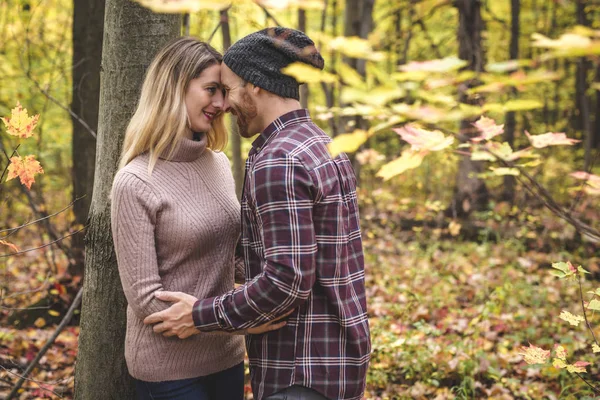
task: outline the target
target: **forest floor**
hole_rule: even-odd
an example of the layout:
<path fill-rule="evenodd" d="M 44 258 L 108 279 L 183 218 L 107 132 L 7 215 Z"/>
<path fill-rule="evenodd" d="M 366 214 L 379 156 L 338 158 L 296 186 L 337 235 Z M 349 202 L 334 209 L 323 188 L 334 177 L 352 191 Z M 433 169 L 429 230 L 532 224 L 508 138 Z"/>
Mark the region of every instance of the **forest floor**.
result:
<path fill-rule="evenodd" d="M 416 210 L 409 204 L 395 203 L 393 207 L 373 209 L 366 203 L 363 212 L 363 224 L 368 300 L 372 336 L 373 354 L 368 377 L 366 399 L 556 399 L 585 398 L 593 394 L 577 376 L 550 366 L 526 365 L 520 348 L 531 343 L 550 351 L 557 342 L 564 345 L 571 360 L 584 360 L 592 362 L 583 376 L 592 382 L 600 381 L 597 355 L 591 352 L 592 337 L 582 323 L 575 327 L 558 318 L 563 309 L 580 315 L 579 288 L 576 283 L 558 279 L 550 274 L 551 263 L 570 260 L 575 265 L 581 264 L 597 279 L 600 275 L 600 255 L 594 245 L 580 240 L 563 224 L 550 217 L 514 214 L 500 208 L 484 215 L 469 228 L 430 217 L 440 211 L 431 205 Z M 64 330 L 22 388 L 20 399 L 51 398 L 72 398 L 74 364 L 77 353 L 78 326 L 71 326 Z M 5 309 L 0 320 L 0 398 L 8 393 L 24 369 L 55 330 L 51 309 L 47 319 L 36 320 L 36 326 L 20 329 L 5 325 L 10 310 Z M 4 276 L 9 277 L 14 293 L 48 281 L 48 270 L 31 271 L 45 259 L 40 255 L 40 262 L 24 265 L 24 260 L 8 262 Z M 11 307 L 21 307 L 35 300 L 35 295 L 16 297 Z M 598 281 L 590 279 L 583 282 L 584 293 L 599 286 Z M 55 295 L 61 296 L 61 285 L 51 281 Z M 592 325 L 598 326 L 598 316 L 591 316 Z M 463 240 L 463 233 L 469 235 L 469 240 Z M 247 386 L 248 400 L 252 394 Z M 398 211 L 398 207 L 412 210 Z"/>

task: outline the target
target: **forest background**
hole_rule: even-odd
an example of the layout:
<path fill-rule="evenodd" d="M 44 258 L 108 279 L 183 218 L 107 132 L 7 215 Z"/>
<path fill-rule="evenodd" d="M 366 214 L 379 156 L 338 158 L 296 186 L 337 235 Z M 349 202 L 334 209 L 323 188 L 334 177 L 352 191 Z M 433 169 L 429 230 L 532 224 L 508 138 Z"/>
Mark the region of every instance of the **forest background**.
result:
<path fill-rule="evenodd" d="M 242 36 L 268 26 L 281 25 L 301 29 L 314 39 L 327 62 L 324 73 L 294 64 L 287 72 L 306 82 L 301 100 L 324 130 L 335 139 L 329 151 L 350 153 L 358 175 L 373 353 L 366 394 L 367 399 L 527 399 L 592 398 L 599 395 L 598 328 L 600 261 L 599 246 L 600 144 L 600 3 L 593 0 L 336 0 L 140 1 L 143 5 L 126 0 L 4 0 L 0 6 L 0 148 L 0 395 L 9 398 L 131 398 L 131 384 L 125 372 L 122 343 L 125 303 L 117 276 L 107 211 L 108 195 L 127 119 L 131 116 L 145 68 L 160 46 L 173 37 L 188 34 L 209 42 L 221 52 Z M 239 192 L 244 161 L 252 140 L 240 140 L 233 121 L 227 121 L 232 128 L 228 151 Z"/>

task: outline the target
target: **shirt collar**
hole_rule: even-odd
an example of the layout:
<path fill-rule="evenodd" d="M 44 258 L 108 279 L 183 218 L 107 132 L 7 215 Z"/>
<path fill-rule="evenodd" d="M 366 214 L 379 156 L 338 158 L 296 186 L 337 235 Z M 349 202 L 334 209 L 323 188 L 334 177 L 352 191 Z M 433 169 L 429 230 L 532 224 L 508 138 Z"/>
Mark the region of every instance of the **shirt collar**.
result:
<path fill-rule="evenodd" d="M 309 112 L 305 109 L 298 109 L 282 115 L 276 119 L 264 129 L 262 133 L 256 138 L 252 144 L 252 148 L 250 151 L 249 156 L 258 153 L 270 140 L 272 138 L 276 136 L 278 132 L 288 127 L 303 123 L 309 122 L 311 121 Z"/>

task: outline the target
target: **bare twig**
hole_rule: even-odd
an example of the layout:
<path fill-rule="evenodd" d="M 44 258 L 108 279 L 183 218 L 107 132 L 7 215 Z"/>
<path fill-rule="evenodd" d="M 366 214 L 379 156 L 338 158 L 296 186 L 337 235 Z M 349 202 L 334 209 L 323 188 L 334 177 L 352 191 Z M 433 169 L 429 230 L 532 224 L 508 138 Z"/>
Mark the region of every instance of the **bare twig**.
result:
<path fill-rule="evenodd" d="M 54 342 L 61 332 L 70 321 L 75 311 L 81 302 L 83 291 L 82 287 L 78 292 L 69 309 L 51 337 L 41 349 L 34 359 L 27 368 L 8 396 L 6 400 L 10 400 L 17 394 L 27 377 Z"/>
<path fill-rule="evenodd" d="M 87 227 L 84 227 L 76 231 L 70 233 L 53 241 L 38 247 L 28 249 L 17 252 L 5 254 L 0 254 L 0 258 L 4 258 L 8 257 L 22 254 L 50 246 L 64 239 L 72 236 L 84 230 Z"/>
<path fill-rule="evenodd" d="M 60 214 L 72 207 L 76 201 L 80 200 L 85 197 L 85 195 L 78 198 L 73 201 L 68 205 L 59 211 L 54 213 L 24 224 L 13 228 L 9 228 L 1 230 L 0 229 L 0 233 L 11 232 L 4 236 L 0 237 L 0 240 L 5 239 L 15 233 L 19 230 L 28 226 L 32 225 L 50 218 Z"/>
<path fill-rule="evenodd" d="M 31 382 L 37 385 L 41 389 L 52 393 L 60 398 L 64 397 L 54 391 L 46 387 L 45 386 L 49 384 L 32 379 L 26 378 L 23 376 L 13 372 L 1 365 L 0 364 L 0 368 L 1 368 L 8 373 L 15 376 L 20 378 L 20 379 L 19 383 L 21 380 Z M 6 397 L 6 400 L 13 399 L 12 390 L 8 397 Z"/>
<path fill-rule="evenodd" d="M 219 22 L 216 26 L 207 40 L 207 43 L 210 43 L 215 35 L 221 26 L 222 22 L 223 21 L 219 21 Z"/>
<path fill-rule="evenodd" d="M 264 11 L 266 16 L 272 20 L 277 26 L 283 26 L 277 20 L 264 6 L 260 5 L 260 6 L 263 10 Z"/>

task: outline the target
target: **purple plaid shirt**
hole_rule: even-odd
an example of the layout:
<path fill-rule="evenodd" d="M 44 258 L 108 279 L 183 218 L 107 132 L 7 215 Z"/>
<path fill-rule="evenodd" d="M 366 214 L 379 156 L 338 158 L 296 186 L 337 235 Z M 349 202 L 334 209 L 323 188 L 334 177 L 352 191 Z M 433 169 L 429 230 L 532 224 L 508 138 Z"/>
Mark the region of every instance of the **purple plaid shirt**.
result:
<path fill-rule="evenodd" d="M 359 399 L 363 397 L 371 347 L 365 296 L 364 263 L 359 221 L 355 177 L 351 164 L 345 154 L 332 159 L 327 148 L 330 138 L 312 122 L 307 110 L 296 110 L 282 116 L 269 125 L 254 142 L 246 164 L 246 176 L 242 201 L 242 230 L 241 249 L 245 260 L 246 284 L 222 296 L 200 300 L 194 306 L 193 316 L 196 327 L 204 332 L 220 330 L 231 331 L 255 327 L 280 316 L 293 309 L 286 326 L 279 330 L 259 335 L 247 335 L 246 340 L 254 398 L 260 400 L 292 385 L 300 385 L 312 388 L 330 399 Z"/>

